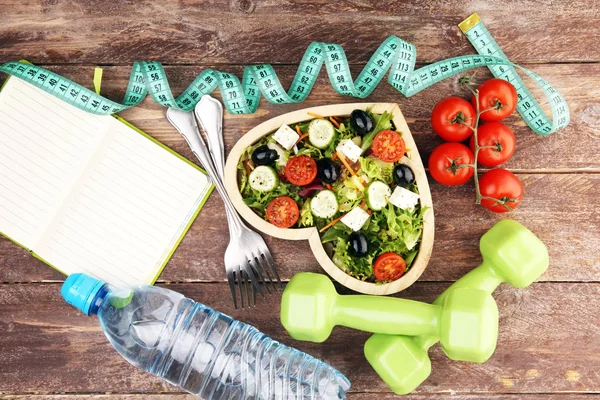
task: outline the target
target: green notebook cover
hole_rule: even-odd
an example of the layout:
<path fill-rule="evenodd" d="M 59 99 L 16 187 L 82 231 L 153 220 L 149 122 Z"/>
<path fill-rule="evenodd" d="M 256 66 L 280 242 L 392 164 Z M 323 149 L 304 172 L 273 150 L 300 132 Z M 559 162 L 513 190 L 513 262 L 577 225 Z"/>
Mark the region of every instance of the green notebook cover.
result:
<path fill-rule="evenodd" d="M 150 285 L 154 284 L 168 263 L 177 248 L 189 230 L 203 206 L 214 189 L 214 185 L 209 182 L 209 186 L 200 202 L 198 207 L 193 213 L 186 225 L 183 229 L 180 236 L 175 243 L 166 256 L 163 264 L 159 266 L 155 274 L 149 277 L 145 283 Z M 117 115 L 113 115 L 114 118 L 131 128 L 138 133 L 155 144 L 206 175 L 206 171 L 160 142 L 129 122 Z M 32 256 L 48 265 L 54 269 L 64 274 L 60 267 L 53 265 L 38 255 L 32 250 L 0 231 L 0 235 L 8 239 L 19 246 L 27 250 Z M 10 79 L 10 75 L 1 86 L 0 91 L 4 88 Z"/>

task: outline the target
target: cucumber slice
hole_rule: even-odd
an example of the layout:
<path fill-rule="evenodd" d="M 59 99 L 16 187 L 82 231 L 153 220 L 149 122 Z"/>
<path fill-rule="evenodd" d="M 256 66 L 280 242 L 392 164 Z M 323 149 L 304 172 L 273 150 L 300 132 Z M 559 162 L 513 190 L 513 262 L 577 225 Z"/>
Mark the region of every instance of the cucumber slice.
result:
<path fill-rule="evenodd" d="M 333 217 L 337 212 L 339 208 L 337 197 L 333 191 L 329 190 L 322 190 L 317 193 L 310 201 L 310 206 L 312 214 L 317 217 L 327 219 Z"/>
<path fill-rule="evenodd" d="M 310 123 L 308 128 L 309 140 L 312 145 L 320 149 L 327 148 L 334 140 L 336 136 L 336 132 L 333 124 L 329 121 L 322 119 L 315 119 Z"/>
<path fill-rule="evenodd" d="M 268 192 L 274 190 L 277 186 L 279 182 L 279 178 L 277 174 L 274 169 L 268 166 L 258 166 L 249 174 L 249 183 L 252 188 L 258 191 L 263 192 Z"/>
<path fill-rule="evenodd" d="M 378 211 L 384 208 L 387 204 L 390 197 L 392 193 L 390 187 L 383 182 L 379 181 L 373 181 L 367 186 L 366 191 L 366 202 L 370 209 L 374 211 Z"/>
<path fill-rule="evenodd" d="M 288 158 L 288 156 L 285 150 L 278 144 L 273 142 L 269 142 L 267 145 L 268 148 L 274 150 L 278 153 L 279 157 L 277 161 L 277 165 L 281 167 L 283 167 L 287 164 Z"/>

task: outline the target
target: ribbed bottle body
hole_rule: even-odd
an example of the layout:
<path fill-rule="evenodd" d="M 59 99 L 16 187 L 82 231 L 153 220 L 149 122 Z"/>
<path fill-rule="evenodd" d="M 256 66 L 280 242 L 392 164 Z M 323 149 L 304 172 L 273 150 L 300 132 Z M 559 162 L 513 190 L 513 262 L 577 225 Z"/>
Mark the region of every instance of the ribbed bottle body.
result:
<path fill-rule="evenodd" d="M 350 384 L 342 374 L 330 366 L 304 353 L 274 341 L 251 326 L 235 320 L 228 316 L 167 289 L 147 286 L 129 288 L 131 294 L 123 293 L 124 288 L 110 293 L 101 306 L 98 315 L 108 338 L 118 351 L 135 366 L 158 376 L 188 392 L 207 400 L 236 399 L 344 399 Z M 130 298 L 129 303 L 124 306 L 123 298 Z M 111 302 L 111 296 L 119 298 Z"/>

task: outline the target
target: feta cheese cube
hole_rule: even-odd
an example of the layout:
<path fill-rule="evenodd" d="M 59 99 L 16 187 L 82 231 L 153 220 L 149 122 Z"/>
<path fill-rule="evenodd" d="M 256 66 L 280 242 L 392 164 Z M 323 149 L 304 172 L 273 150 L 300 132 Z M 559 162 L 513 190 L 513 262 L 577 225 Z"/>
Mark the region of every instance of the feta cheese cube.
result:
<path fill-rule="evenodd" d="M 340 142 L 336 148 L 336 151 L 339 152 L 354 163 L 357 162 L 362 153 L 362 148 L 357 145 L 350 139 L 345 139 Z"/>
<path fill-rule="evenodd" d="M 413 192 L 409 190 L 399 186 L 397 186 L 388 201 L 395 206 L 401 209 L 413 209 L 418 203 L 420 198 L 419 194 Z"/>
<path fill-rule="evenodd" d="M 295 145 L 299 138 L 298 133 L 287 125 L 283 124 L 273 135 L 273 139 L 283 147 L 287 150 L 290 150 Z"/>
<path fill-rule="evenodd" d="M 370 215 L 366 211 L 360 207 L 356 207 L 352 209 L 352 210 L 342 217 L 341 222 L 343 223 L 354 231 L 359 231 L 364 225 L 368 219 Z"/>

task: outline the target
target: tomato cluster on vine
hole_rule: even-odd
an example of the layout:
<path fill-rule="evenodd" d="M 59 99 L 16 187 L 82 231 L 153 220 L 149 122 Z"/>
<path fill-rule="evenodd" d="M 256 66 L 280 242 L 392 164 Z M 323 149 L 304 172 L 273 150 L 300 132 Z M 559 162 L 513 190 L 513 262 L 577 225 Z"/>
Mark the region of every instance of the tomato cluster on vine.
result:
<path fill-rule="evenodd" d="M 514 112 L 518 101 L 517 93 L 513 85 L 503 79 L 490 79 L 481 84 L 476 90 L 472 90 L 471 102 L 456 96 L 447 97 L 438 102 L 432 111 L 431 122 L 433 130 L 447 142 L 435 148 L 429 158 L 429 170 L 434 180 L 441 184 L 450 186 L 461 185 L 475 177 L 476 202 L 489 210 L 500 213 L 513 210 L 523 198 L 523 187 L 519 178 L 511 172 L 503 168 L 492 169 L 481 176 L 477 176 L 477 166 L 496 167 L 506 162 L 513 156 L 516 146 L 516 139 L 512 129 L 500 122 Z M 466 86 L 471 84 L 468 78 L 462 82 Z M 469 146 L 459 143 L 468 140 Z"/>

